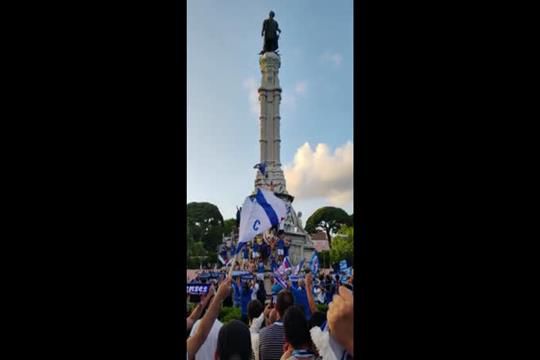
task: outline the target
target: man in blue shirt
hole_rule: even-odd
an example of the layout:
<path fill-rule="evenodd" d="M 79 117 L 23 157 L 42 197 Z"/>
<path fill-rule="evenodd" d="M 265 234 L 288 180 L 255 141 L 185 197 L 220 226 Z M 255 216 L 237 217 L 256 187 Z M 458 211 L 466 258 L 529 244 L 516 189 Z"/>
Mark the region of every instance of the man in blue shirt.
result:
<path fill-rule="evenodd" d="M 251 300 L 252 290 L 249 285 L 249 281 L 244 281 L 242 284 L 240 294 L 241 292 L 241 309 L 242 321 L 248 324 L 248 320 L 247 311 L 248 304 Z"/>
<path fill-rule="evenodd" d="M 244 268 L 248 261 L 249 257 L 249 250 L 247 246 L 247 245 L 243 247 L 242 254 L 242 259 L 243 259 L 242 263 L 242 267 Z"/>
<path fill-rule="evenodd" d="M 294 283 L 293 284 L 290 289 L 293 295 L 294 299 L 294 303 L 302 307 L 307 320 L 311 319 L 311 312 L 304 283 L 304 279 L 299 279 L 298 284 Z"/>
<path fill-rule="evenodd" d="M 288 255 L 288 253 L 290 245 L 290 240 L 288 239 L 286 240 L 285 241 L 284 252 L 284 256 L 287 257 Z"/>
<path fill-rule="evenodd" d="M 271 269 L 273 273 L 278 267 L 278 265 L 276 261 L 274 256 L 272 256 L 271 259 Z"/>
<path fill-rule="evenodd" d="M 260 255 L 259 250 L 260 246 L 257 239 L 255 240 L 254 240 L 252 249 L 253 249 L 252 255 L 254 260 L 257 260 Z"/>
<path fill-rule="evenodd" d="M 240 277 L 238 276 L 236 280 L 236 282 L 232 282 L 233 292 L 233 306 L 236 307 L 240 307 L 241 303 L 241 288 Z"/>

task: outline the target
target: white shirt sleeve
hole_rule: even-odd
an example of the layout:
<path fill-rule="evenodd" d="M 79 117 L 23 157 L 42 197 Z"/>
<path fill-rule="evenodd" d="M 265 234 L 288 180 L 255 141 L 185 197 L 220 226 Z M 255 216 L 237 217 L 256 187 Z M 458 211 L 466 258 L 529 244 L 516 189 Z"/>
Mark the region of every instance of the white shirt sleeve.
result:
<path fill-rule="evenodd" d="M 250 330 L 251 334 L 258 334 L 263 323 L 264 319 L 264 312 L 262 312 L 260 316 L 252 321 L 252 323 L 250 327 Z"/>

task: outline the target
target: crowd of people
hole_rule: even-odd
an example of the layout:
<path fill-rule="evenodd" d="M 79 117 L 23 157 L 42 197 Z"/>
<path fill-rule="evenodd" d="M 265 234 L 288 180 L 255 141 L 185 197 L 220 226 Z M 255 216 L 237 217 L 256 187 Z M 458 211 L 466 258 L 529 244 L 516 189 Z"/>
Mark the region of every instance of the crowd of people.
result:
<path fill-rule="evenodd" d="M 234 271 L 230 274 L 223 269 L 212 272 L 201 272 L 195 282 L 211 283 L 209 291 L 187 316 L 187 359 L 274 360 L 315 359 L 334 360 L 352 359 L 353 354 L 353 300 L 352 271 L 320 270 L 311 263 L 302 262 L 295 267 L 288 263 L 288 248 L 290 244 L 280 231 L 275 238 L 269 237 L 256 239 L 253 245 L 242 248 L 242 260 L 233 263 Z M 217 319 L 221 306 L 240 307 L 242 318 L 223 324 Z M 271 292 L 267 293 L 264 284 L 265 274 L 272 284 Z M 327 304 L 327 311 L 321 309 L 318 304 Z M 221 252 L 222 257 L 229 255 Z"/>
<path fill-rule="evenodd" d="M 353 318 L 353 292 L 350 286 L 339 284 L 326 313 L 319 311 L 312 292 L 313 284 L 313 275 L 309 273 L 305 275 L 306 302 L 302 301 L 294 287 L 281 289 L 276 296 L 275 302 L 271 300 L 264 303 L 257 298 L 250 299 L 245 307 L 247 316 L 246 321 L 233 320 L 224 325 L 217 318 L 221 307 L 227 298 L 233 296 L 233 279 L 230 275 L 217 283 L 217 291 L 213 285 L 207 294 L 187 317 L 187 328 L 189 336 L 187 340 L 187 359 L 273 360 L 318 359 L 351 359 L 354 353 L 353 338 L 354 331 Z"/>

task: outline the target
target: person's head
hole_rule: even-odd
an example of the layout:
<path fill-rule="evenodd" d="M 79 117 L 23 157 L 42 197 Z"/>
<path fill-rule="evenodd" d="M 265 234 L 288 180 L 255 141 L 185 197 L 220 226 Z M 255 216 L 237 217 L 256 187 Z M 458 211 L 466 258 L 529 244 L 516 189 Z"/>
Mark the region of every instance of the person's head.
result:
<path fill-rule="evenodd" d="M 286 341 L 295 349 L 307 346 L 311 347 L 312 345 L 310 332 L 309 331 L 308 322 L 301 307 L 297 305 L 293 305 L 287 309 L 283 317 L 283 323 Z"/>
<path fill-rule="evenodd" d="M 270 11 L 269 16 L 270 18 L 274 18 L 275 17 L 275 13 L 272 11 Z"/>
<path fill-rule="evenodd" d="M 222 326 L 219 332 L 215 355 L 215 360 L 250 360 L 252 353 L 251 340 L 250 331 L 246 324 L 238 320 L 233 320 Z"/>
<path fill-rule="evenodd" d="M 285 290 L 280 291 L 277 297 L 275 307 L 280 317 L 283 317 L 287 309 L 294 304 L 294 299 L 292 294 L 289 290 L 283 289 Z"/>
<path fill-rule="evenodd" d="M 310 329 L 315 326 L 322 327 L 322 326 L 326 320 L 326 316 L 325 314 L 318 311 L 317 311 L 313 313 L 309 321 L 308 325 Z"/>
<path fill-rule="evenodd" d="M 263 304 L 258 300 L 251 300 L 248 304 L 247 310 L 248 320 L 251 321 L 254 319 L 258 318 L 263 311 L 264 309 Z"/>

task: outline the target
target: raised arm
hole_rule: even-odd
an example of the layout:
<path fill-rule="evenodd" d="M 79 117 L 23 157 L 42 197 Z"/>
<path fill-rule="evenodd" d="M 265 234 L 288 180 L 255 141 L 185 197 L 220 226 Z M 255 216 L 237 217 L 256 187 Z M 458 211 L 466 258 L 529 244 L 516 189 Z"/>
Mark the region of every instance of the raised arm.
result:
<path fill-rule="evenodd" d="M 205 315 L 201 318 L 199 327 L 193 336 L 189 337 L 187 341 L 187 352 L 189 356 L 189 360 L 195 359 L 195 355 L 202 345 L 210 332 L 215 320 L 217 319 L 223 300 L 230 294 L 232 278 L 227 277 L 222 283 L 213 298 Z"/>
<path fill-rule="evenodd" d="M 190 329 L 194 323 L 198 320 L 207 306 L 214 294 L 214 288 L 215 287 L 211 286 L 208 293 L 195 308 L 191 313 L 187 319 L 187 329 Z"/>
<path fill-rule="evenodd" d="M 317 307 L 314 300 L 312 290 L 313 289 L 312 284 L 312 273 L 309 273 L 305 276 L 306 292 L 309 306 L 312 314 L 318 311 Z"/>

